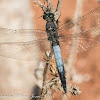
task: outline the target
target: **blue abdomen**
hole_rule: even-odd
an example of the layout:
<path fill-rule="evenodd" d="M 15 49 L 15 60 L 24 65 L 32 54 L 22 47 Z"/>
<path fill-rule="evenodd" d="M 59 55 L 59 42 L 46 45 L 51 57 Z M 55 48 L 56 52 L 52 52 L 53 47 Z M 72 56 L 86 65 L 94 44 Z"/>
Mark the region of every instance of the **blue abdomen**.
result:
<path fill-rule="evenodd" d="M 63 72 L 63 65 L 64 67 L 61 54 L 60 47 L 59 45 L 55 45 L 57 46 L 53 46 L 53 49 L 56 62 L 57 67 L 59 71 L 59 72 Z"/>
<path fill-rule="evenodd" d="M 63 88 L 66 94 L 66 80 L 65 75 L 63 62 L 61 53 L 60 48 L 60 46 L 59 45 L 55 45 L 54 47 L 53 45 L 53 50 L 55 58 L 56 64 L 58 71 L 58 73 L 60 77 L 61 82 L 63 86 Z"/>

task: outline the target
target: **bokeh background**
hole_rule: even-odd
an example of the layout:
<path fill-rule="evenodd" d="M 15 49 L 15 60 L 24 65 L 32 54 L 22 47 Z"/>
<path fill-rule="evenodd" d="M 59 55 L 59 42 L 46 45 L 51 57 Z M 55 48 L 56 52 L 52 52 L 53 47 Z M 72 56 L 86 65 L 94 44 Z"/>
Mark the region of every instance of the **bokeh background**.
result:
<path fill-rule="evenodd" d="M 30 100 L 33 93 L 35 95 L 40 95 L 40 88 L 42 88 L 42 77 L 43 67 L 44 63 L 39 61 L 30 62 L 26 61 L 21 61 L 4 57 L 0 57 L 0 100 Z M 55 93 L 54 98 L 49 98 L 47 99 L 58 100 L 69 100 L 67 99 L 74 100 L 100 100 L 100 60 L 100 46 L 98 46 L 84 52 L 80 54 L 78 54 L 74 67 L 76 71 L 75 80 L 74 82 L 77 82 L 74 84 L 78 84 L 79 87 L 82 92 L 83 93 L 79 96 L 73 96 L 64 98 L 63 99 L 61 95 L 57 95 L 57 93 Z M 41 8 L 37 7 L 36 8 L 36 4 L 34 4 L 33 0 L 0 0 L 0 28 L 7 28 L 16 29 L 20 28 L 31 29 L 40 29 L 44 30 L 46 22 L 42 19 L 43 12 L 42 12 Z M 78 0 L 63 0 L 62 5 L 60 21 L 60 23 L 64 23 L 69 20 L 73 18 L 74 18 Z M 100 5 L 98 0 L 80 0 L 80 2 L 82 6 L 82 15 L 86 14 L 95 8 Z M 56 7 L 57 0 L 52 0 L 54 6 Z M 36 49 L 42 49 L 37 44 Z M 6 53 L 7 47 L 6 50 L 2 51 Z M 35 100 L 35 98 L 32 99 Z M 43 2 L 42 0 L 40 1 Z M 38 56 L 38 51 L 37 54 Z M 34 56 L 33 59 L 34 61 Z M 67 57 L 66 60 L 68 59 Z"/>

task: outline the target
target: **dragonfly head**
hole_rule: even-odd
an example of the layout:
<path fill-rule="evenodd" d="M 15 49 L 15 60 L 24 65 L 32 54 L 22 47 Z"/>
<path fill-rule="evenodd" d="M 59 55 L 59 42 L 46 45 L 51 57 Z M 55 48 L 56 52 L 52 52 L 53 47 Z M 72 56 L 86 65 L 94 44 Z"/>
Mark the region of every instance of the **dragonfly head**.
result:
<path fill-rule="evenodd" d="M 43 19 L 47 21 L 48 21 L 51 20 L 49 21 L 54 20 L 54 14 L 49 11 L 45 11 L 47 12 L 44 12 Z"/>

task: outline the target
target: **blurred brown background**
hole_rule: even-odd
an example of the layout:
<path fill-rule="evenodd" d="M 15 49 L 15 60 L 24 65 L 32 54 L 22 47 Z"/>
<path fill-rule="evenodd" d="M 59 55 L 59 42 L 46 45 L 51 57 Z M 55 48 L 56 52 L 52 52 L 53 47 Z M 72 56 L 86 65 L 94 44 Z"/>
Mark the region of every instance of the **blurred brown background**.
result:
<path fill-rule="evenodd" d="M 17 100 L 30 100 L 31 95 L 36 93 L 36 91 L 38 95 L 39 87 L 40 89 L 42 85 L 42 81 L 41 74 L 37 79 L 34 73 L 36 69 L 39 69 L 43 71 L 43 67 L 41 68 L 42 64 L 43 66 L 42 62 L 37 61 L 35 62 L 28 62 L 20 61 L 13 59 L 9 59 L 4 57 L 0 57 L 0 100 L 12 100 L 10 99 Z M 71 96 L 70 98 L 66 97 L 67 100 L 69 99 L 74 100 L 100 100 L 100 61 L 99 63 L 100 55 L 100 46 L 96 46 L 98 47 L 93 48 L 82 53 L 78 55 L 77 59 L 75 63 L 75 66 L 77 74 L 76 81 L 76 84 L 81 83 L 78 85 L 82 93 L 80 96 Z M 44 30 L 45 28 L 45 23 L 46 23 L 42 18 L 43 12 L 42 12 L 41 8 L 37 7 L 34 6 L 33 1 L 34 0 L 0 0 L 0 27 L 9 28 L 27 28 L 40 29 Z M 76 8 L 76 4 L 77 0 L 63 0 L 61 13 L 60 22 L 61 23 L 67 22 L 65 21 L 68 19 L 72 19 L 74 16 Z M 98 6 L 99 6 L 98 0 L 83 0 L 82 3 L 82 15 L 84 15 L 86 14 Z M 62 98 L 59 94 L 58 96 L 55 92 L 55 98 L 54 96 L 53 100 L 61 100 Z M 52 0 L 52 1 L 55 7 L 56 6 L 57 0 Z M 3 51 L 6 52 L 6 50 Z"/>

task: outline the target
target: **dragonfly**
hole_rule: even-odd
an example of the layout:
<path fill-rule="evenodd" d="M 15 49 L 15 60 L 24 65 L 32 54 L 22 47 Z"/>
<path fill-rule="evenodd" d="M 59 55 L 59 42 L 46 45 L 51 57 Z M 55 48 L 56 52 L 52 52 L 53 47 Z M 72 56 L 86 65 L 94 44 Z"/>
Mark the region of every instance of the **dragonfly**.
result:
<path fill-rule="evenodd" d="M 80 52 L 90 49 L 88 48 L 92 48 L 100 44 L 100 6 L 99 6 L 85 15 L 76 19 L 74 19 L 70 21 L 59 26 L 56 26 L 54 22 L 54 14 L 52 13 L 48 10 L 44 12 L 43 19 L 46 20 L 46 32 L 45 30 L 27 29 L 14 29 L 0 28 L 0 56 L 10 58 L 19 59 L 17 60 L 31 61 L 38 60 L 44 56 L 44 53 L 42 52 L 50 51 L 51 49 L 52 48 L 54 55 L 56 63 L 56 64 L 62 85 L 65 92 L 66 94 L 66 81 L 64 68 L 64 64 L 62 59 L 65 59 L 69 54 L 69 53 L 71 46 L 75 43 L 72 43 L 72 39 L 74 40 L 78 40 L 78 42 L 79 43 L 75 44 L 78 48 L 78 52 Z M 79 35 L 79 36 L 73 34 L 73 29 L 78 25 L 80 26 Z M 35 48 L 38 46 L 41 47 L 41 50 Z M 34 38 L 34 37 L 38 37 L 39 38 Z M 37 53 L 38 51 L 38 55 Z"/>

